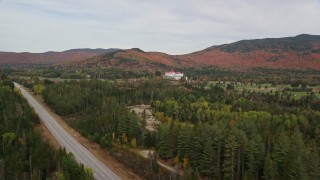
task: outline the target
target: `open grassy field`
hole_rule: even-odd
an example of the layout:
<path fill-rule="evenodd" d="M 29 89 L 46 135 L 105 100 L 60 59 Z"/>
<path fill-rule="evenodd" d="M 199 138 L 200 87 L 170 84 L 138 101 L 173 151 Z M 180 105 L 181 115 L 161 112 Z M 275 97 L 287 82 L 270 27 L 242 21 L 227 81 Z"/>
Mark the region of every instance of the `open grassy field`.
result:
<path fill-rule="evenodd" d="M 254 83 L 244 83 L 227 81 L 221 82 L 223 81 L 208 81 L 206 88 L 210 88 L 212 86 L 219 85 L 225 89 L 227 89 L 228 85 L 233 85 L 234 89 L 238 91 L 239 92 L 243 92 L 241 91 L 246 90 L 251 92 L 255 91 L 256 92 L 266 92 L 273 93 L 277 91 L 281 91 L 280 92 L 284 91 L 285 88 L 292 88 L 291 85 L 288 84 L 274 85 L 270 83 L 264 83 L 260 84 Z M 306 96 L 308 92 L 306 91 L 298 92 L 286 91 L 293 95 L 293 98 L 299 99 L 300 98 L 303 96 Z M 320 98 L 320 85 L 316 85 L 318 86 L 307 86 L 308 90 L 310 87 L 315 94 L 317 98 Z"/>

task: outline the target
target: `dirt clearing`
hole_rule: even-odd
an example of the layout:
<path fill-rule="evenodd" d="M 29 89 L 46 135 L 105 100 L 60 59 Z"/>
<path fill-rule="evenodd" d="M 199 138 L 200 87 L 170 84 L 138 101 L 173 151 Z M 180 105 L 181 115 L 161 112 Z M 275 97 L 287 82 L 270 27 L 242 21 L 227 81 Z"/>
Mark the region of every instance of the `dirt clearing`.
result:
<path fill-rule="evenodd" d="M 140 120 L 140 122 L 145 121 L 145 128 L 150 131 L 155 131 L 157 126 L 159 125 L 159 121 L 157 121 L 155 117 L 152 114 L 151 107 L 150 105 L 146 105 L 142 104 L 142 105 L 129 106 L 128 108 L 130 111 L 134 111 L 136 113 Z"/>

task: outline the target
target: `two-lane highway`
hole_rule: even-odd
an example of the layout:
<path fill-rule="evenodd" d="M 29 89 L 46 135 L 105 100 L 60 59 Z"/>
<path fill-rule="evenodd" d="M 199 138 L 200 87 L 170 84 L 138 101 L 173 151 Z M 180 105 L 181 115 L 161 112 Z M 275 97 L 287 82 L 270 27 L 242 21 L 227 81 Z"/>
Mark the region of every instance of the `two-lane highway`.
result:
<path fill-rule="evenodd" d="M 121 178 L 113 172 L 101 162 L 97 158 L 75 139 L 61 127 L 59 123 L 46 111 L 44 107 L 43 107 L 25 90 L 19 84 L 15 83 L 14 84 L 16 88 L 20 89 L 21 93 L 27 100 L 29 104 L 33 107 L 35 111 L 46 126 L 62 147 L 66 147 L 65 148 L 67 152 L 72 152 L 73 154 L 79 162 L 92 169 L 94 173 L 95 178 L 101 180 L 117 180 Z"/>

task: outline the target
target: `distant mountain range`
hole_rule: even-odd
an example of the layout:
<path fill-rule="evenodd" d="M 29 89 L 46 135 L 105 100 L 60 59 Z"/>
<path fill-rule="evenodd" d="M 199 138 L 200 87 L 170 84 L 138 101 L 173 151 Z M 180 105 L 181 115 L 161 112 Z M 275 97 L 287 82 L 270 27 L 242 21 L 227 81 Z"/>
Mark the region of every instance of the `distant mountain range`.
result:
<path fill-rule="evenodd" d="M 187 67 L 195 67 L 212 66 L 219 67 L 242 70 L 246 70 L 256 67 L 283 68 L 304 69 L 311 69 L 320 70 L 320 35 L 311 35 L 303 34 L 293 37 L 260 39 L 250 40 L 244 40 L 233 43 L 210 47 L 201 51 L 183 55 L 170 55 L 159 52 L 145 52 L 137 48 L 125 50 L 113 49 L 82 49 L 70 50 L 62 52 L 51 52 L 35 54 L 36 53 L 0 53 L 0 64 L 4 65 L 30 64 L 34 63 L 83 68 L 103 67 L 108 68 L 118 68 L 126 70 L 140 71 L 143 70 L 150 71 L 163 70 Z"/>
<path fill-rule="evenodd" d="M 69 50 L 61 52 L 57 52 L 51 51 L 43 53 L 34 53 L 24 52 L 20 53 L 8 52 L 0 52 L 0 66 L 10 66 L 33 65 L 52 65 L 60 63 L 67 63 L 71 62 L 84 60 L 95 56 L 119 50 L 120 49 L 71 49 L 73 50 Z"/>
<path fill-rule="evenodd" d="M 234 43 L 217 46 L 213 46 L 204 50 L 179 57 L 185 60 L 194 62 L 198 65 L 211 65 L 237 69 L 246 69 L 256 67 L 283 68 L 306 69 L 315 69 L 320 70 L 320 35 L 309 35 L 304 34 L 293 37 L 279 38 L 273 38 L 239 41 Z"/>

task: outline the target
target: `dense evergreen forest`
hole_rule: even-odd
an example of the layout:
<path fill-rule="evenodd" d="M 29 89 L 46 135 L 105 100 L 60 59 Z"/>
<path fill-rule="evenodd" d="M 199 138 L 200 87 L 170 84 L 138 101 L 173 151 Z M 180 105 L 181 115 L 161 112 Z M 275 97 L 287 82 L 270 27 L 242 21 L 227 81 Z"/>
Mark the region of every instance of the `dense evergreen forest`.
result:
<path fill-rule="evenodd" d="M 92 170 L 77 163 L 73 155 L 65 152 L 65 150 L 55 150 L 43 140 L 41 134 L 34 127 L 40 123 L 38 117 L 30 107 L 24 98 L 20 94 L 18 90 L 14 89 L 13 82 L 9 80 L 0 72 L 0 125 L 0 179 L 68 179 L 72 179 L 76 180 L 81 179 L 93 179 Z"/>
<path fill-rule="evenodd" d="M 42 94 L 44 99 L 58 114 L 63 115 L 70 124 L 78 129 L 81 133 L 105 147 L 112 149 L 113 144 L 124 144 L 128 147 L 155 148 L 159 158 L 170 161 L 184 170 L 183 179 L 195 178 L 222 179 L 320 179 L 320 100 L 311 93 L 299 99 L 294 99 L 285 92 L 263 93 L 244 91 L 240 93 L 231 89 L 224 89 L 217 85 L 206 88 L 202 85 L 193 85 L 183 81 L 178 85 L 174 85 L 168 81 L 154 80 L 116 82 L 112 81 L 87 80 L 56 83 L 46 81 L 42 84 L 25 83 L 26 86 L 33 87 Z M 161 122 L 156 133 L 148 132 L 142 127 L 142 123 L 133 112 L 128 111 L 127 105 L 151 104 L 156 118 Z"/>

